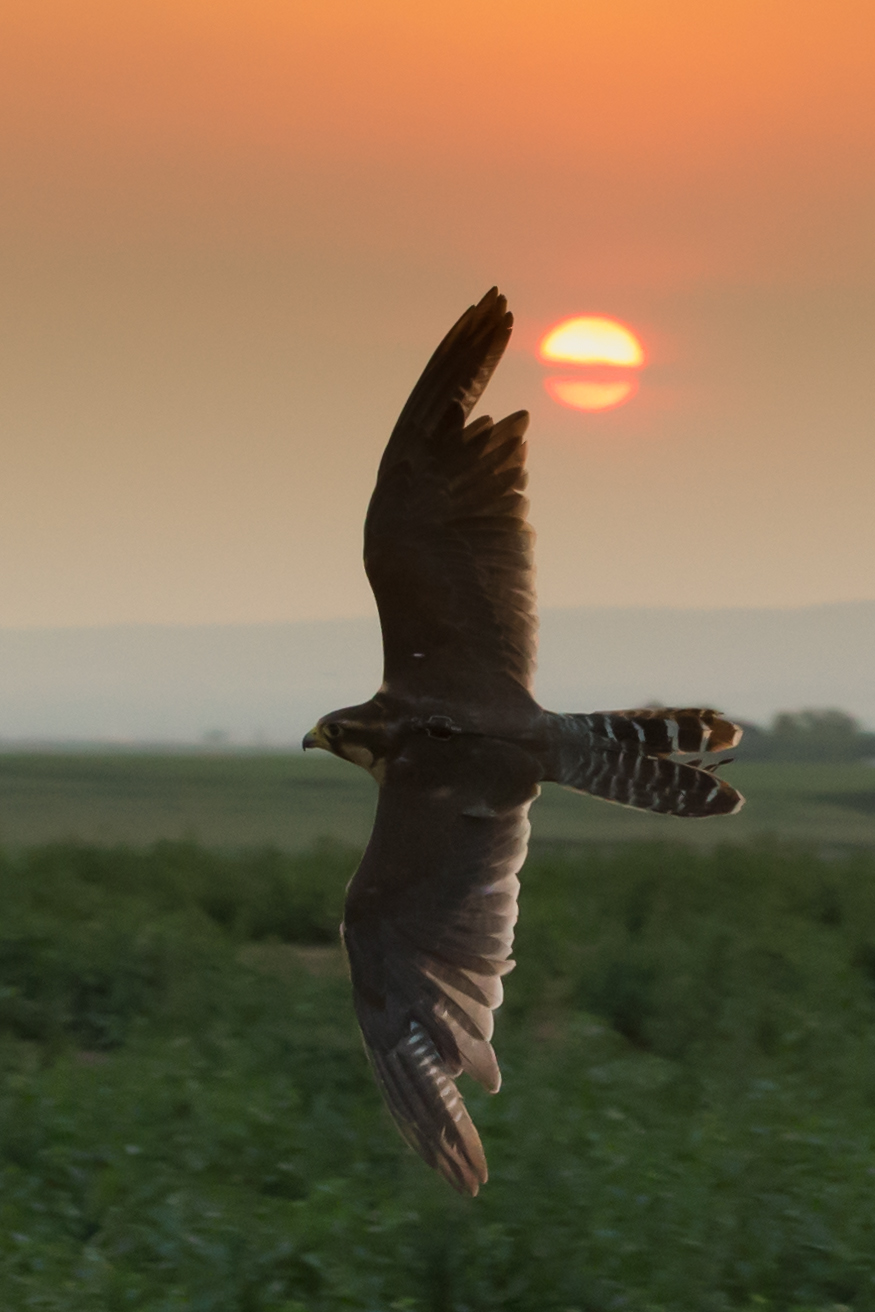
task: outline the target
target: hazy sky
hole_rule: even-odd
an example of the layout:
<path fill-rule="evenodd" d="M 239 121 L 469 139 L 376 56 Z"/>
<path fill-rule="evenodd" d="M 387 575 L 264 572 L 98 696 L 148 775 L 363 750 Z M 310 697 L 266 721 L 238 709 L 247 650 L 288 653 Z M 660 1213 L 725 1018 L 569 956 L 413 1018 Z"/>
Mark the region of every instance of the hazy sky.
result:
<path fill-rule="evenodd" d="M 0 128 L 5 196 L 0 210 L 2 457 L 0 488 L 0 626 L 272 620 L 368 614 L 372 605 L 360 562 L 361 525 L 381 448 L 408 390 L 437 341 L 464 307 L 498 282 L 518 320 L 512 349 L 486 396 L 490 413 L 529 407 L 532 509 L 542 604 L 772 605 L 875 597 L 875 9 L 871 0 L 361 0 L 6 0 L 0 34 Z M 547 396 L 534 348 L 541 334 L 565 314 L 617 314 L 639 332 L 650 358 L 639 395 L 623 409 L 592 417 L 563 410 Z"/>

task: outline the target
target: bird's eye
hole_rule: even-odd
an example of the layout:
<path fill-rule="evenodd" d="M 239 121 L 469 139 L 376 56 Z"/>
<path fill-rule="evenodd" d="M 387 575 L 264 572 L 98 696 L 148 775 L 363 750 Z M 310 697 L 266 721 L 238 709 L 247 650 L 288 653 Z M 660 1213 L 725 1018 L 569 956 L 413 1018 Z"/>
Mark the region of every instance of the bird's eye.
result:
<path fill-rule="evenodd" d="M 330 722 L 324 726 L 324 732 L 329 739 L 336 739 L 340 737 L 341 733 L 341 728 L 339 724 L 335 722 Z"/>

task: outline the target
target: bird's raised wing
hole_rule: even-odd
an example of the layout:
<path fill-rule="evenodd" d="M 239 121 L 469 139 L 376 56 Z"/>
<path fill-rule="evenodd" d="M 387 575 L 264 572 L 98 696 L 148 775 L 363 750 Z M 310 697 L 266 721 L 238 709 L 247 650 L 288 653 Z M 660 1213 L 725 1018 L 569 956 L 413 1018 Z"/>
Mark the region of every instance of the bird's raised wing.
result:
<path fill-rule="evenodd" d="M 365 524 L 365 567 L 378 604 L 383 634 L 385 680 L 390 690 L 447 701 L 470 698 L 482 707 L 530 688 L 534 667 L 536 621 L 532 564 L 533 533 L 526 521 L 524 434 L 529 417 L 522 411 L 494 425 L 486 416 L 465 427 L 466 419 L 500 359 L 511 334 L 512 318 L 495 288 L 461 317 L 435 352 L 402 411 L 383 456 Z"/>
<path fill-rule="evenodd" d="M 463 1070 L 495 1093 L 501 1076 L 491 1044 L 494 1010 L 502 1000 L 501 977 L 513 967 L 510 955 L 517 912 L 518 871 L 524 861 L 529 830 L 527 811 L 537 792 L 538 765 L 516 746 L 490 739 L 461 737 L 444 742 L 416 737 L 386 771 L 370 843 L 348 892 L 343 931 L 350 964 L 356 1010 L 371 1061 L 390 1111 L 407 1141 L 460 1191 L 476 1194 L 488 1171 L 480 1140 L 454 1082 Z"/>

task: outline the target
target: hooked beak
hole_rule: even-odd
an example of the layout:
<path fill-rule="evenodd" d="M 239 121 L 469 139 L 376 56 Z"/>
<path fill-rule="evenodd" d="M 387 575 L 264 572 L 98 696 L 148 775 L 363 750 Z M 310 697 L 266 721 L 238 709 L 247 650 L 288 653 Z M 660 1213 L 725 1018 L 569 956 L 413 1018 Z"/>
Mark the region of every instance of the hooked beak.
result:
<path fill-rule="evenodd" d="M 305 751 L 311 748 L 321 748 L 325 750 L 329 750 L 327 742 L 318 724 L 314 728 L 305 735 L 302 742 L 302 749 Z"/>

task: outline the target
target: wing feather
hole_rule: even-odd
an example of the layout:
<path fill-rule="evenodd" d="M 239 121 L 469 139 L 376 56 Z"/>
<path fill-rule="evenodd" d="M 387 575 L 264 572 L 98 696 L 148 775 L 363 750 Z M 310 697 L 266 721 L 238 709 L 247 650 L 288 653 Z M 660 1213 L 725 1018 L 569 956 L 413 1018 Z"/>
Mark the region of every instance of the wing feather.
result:
<path fill-rule="evenodd" d="M 495 1010 L 502 1002 L 502 978 L 513 966 L 510 956 L 517 913 L 518 871 L 525 857 L 529 828 L 526 812 L 537 793 L 538 764 L 521 749 L 495 740 L 462 737 L 439 742 L 425 736 L 415 739 L 386 771 L 371 841 L 349 889 L 344 920 L 344 940 L 349 955 L 356 1010 L 366 1045 L 387 1105 L 407 1141 L 457 1188 L 474 1194 L 487 1176 L 481 1144 L 454 1081 L 463 1070 L 492 1092 L 499 1088 L 500 1073 L 491 1042 Z"/>
<path fill-rule="evenodd" d="M 445 1072 L 439 1053 L 421 1027 L 412 1021 L 408 1034 L 389 1052 L 372 1052 L 372 1063 L 384 1098 L 405 1140 L 432 1167 L 439 1170 L 458 1191 L 475 1195 L 488 1176 L 487 1165 L 480 1138 L 454 1083 Z"/>
<path fill-rule="evenodd" d="M 465 426 L 465 421 L 502 356 L 513 325 L 504 300 L 494 289 L 460 319 L 435 352 L 402 411 L 382 459 L 365 526 L 365 566 L 380 611 L 384 648 L 384 683 L 391 691 L 444 701 L 465 699 L 482 707 L 529 691 L 534 669 L 536 626 L 532 557 L 533 533 L 527 521 L 524 435 L 529 417 L 522 411 L 496 423 L 484 416 Z"/>

